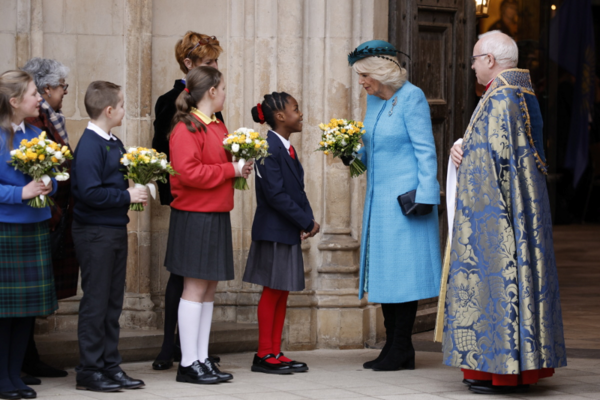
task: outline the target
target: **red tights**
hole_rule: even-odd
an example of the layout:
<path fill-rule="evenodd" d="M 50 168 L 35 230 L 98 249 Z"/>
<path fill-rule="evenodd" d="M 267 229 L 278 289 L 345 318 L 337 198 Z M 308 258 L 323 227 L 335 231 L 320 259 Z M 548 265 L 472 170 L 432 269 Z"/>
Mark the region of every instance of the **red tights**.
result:
<path fill-rule="evenodd" d="M 461 369 L 464 374 L 464 379 L 483 380 L 492 381 L 492 385 L 497 386 L 510 386 L 525 385 L 537 383 L 539 379 L 543 378 L 550 377 L 554 374 L 554 368 L 542 368 L 544 369 L 522 371 L 521 374 L 510 375 L 494 374 L 475 370 Z"/>
<path fill-rule="evenodd" d="M 282 332 L 285 320 L 287 300 L 290 291 L 284 291 L 272 289 L 265 286 L 262 293 L 258 306 L 259 342 L 257 355 L 262 358 L 268 354 L 273 354 L 276 356 L 280 353 Z M 278 360 L 271 358 L 266 361 L 270 363 L 279 364 Z M 284 357 L 280 357 L 280 361 L 289 361 Z"/>

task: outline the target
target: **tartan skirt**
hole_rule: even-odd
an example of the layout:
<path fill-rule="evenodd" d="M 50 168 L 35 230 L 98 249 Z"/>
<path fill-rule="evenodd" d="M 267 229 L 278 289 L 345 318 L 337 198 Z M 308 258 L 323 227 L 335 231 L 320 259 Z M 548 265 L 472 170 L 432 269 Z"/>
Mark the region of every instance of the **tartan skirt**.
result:
<path fill-rule="evenodd" d="M 53 276 L 51 251 L 49 239 L 49 231 L 47 221 L 36 223 L 17 224 L 13 223 L 0 223 L 0 318 L 44 316 L 53 313 L 58 307 Z"/>

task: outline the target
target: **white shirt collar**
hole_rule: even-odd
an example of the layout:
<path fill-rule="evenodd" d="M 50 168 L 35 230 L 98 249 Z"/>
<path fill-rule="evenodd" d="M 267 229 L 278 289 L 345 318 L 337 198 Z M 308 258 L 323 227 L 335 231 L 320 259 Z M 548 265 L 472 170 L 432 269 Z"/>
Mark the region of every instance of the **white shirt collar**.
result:
<path fill-rule="evenodd" d="M 25 124 L 23 120 L 19 125 L 17 125 L 11 122 L 12 127 L 14 132 L 15 132 L 20 129 L 23 132 L 21 133 L 25 133 Z"/>
<path fill-rule="evenodd" d="M 288 152 L 289 154 L 289 151 L 291 144 L 289 140 L 283 137 L 276 132 L 272 130 L 269 130 L 272 132 L 280 139 Z"/>
<path fill-rule="evenodd" d="M 88 122 L 87 129 L 89 129 L 93 131 L 99 135 L 101 137 L 106 140 L 115 140 L 116 142 L 117 138 L 111 133 L 107 133 L 102 129 L 96 125 L 91 122 Z"/>

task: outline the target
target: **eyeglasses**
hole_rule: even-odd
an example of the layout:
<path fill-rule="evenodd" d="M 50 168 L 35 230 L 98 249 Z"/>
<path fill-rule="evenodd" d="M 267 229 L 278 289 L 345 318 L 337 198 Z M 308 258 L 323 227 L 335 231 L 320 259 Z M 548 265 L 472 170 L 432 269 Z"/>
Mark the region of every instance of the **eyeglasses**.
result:
<path fill-rule="evenodd" d="M 471 64 L 475 64 L 473 63 L 475 62 L 477 57 L 481 57 L 489 55 L 489 53 L 485 53 L 487 54 L 483 54 L 471 56 Z"/>
<path fill-rule="evenodd" d="M 58 83 L 60 84 L 57 85 L 52 87 L 55 88 L 62 87 L 63 91 L 65 91 L 66 92 L 69 86 L 70 85 L 65 83 L 63 84 Z"/>
<path fill-rule="evenodd" d="M 201 45 L 206 45 L 211 44 L 211 41 L 215 41 L 217 40 L 216 36 L 211 36 L 205 39 L 200 39 L 200 40 L 188 53 L 186 58 L 189 58 L 192 53 L 195 49 Z"/>

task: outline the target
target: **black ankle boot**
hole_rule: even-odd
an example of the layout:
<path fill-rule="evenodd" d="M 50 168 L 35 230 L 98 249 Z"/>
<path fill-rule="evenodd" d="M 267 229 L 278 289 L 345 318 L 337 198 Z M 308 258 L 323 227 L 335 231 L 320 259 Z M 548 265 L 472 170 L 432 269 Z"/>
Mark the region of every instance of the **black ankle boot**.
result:
<path fill-rule="evenodd" d="M 396 317 L 394 304 L 382 303 L 381 306 L 384 319 L 384 324 L 386 331 L 386 342 L 379 355 L 376 359 L 363 363 L 363 368 L 367 369 L 371 369 L 373 365 L 383 360 L 388 353 L 393 344 L 395 325 L 395 321 Z"/>
<path fill-rule="evenodd" d="M 395 327 L 393 343 L 384 359 L 372 366 L 372 369 L 376 371 L 391 371 L 401 369 L 415 369 L 415 351 L 412 345 L 411 337 L 417 310 L 418 300 L 411 302 L 393 304 L 396 318 L 395 321 Z"/>

